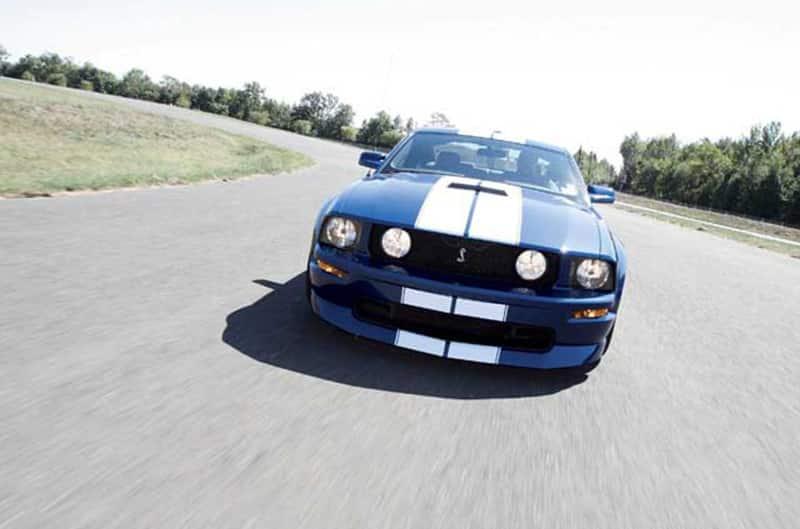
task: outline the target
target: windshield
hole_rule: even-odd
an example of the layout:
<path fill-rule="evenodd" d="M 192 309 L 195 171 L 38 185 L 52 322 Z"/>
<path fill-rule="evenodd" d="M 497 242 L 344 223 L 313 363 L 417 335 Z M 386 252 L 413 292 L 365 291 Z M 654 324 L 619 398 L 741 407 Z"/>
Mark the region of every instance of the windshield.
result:
<path fill-rule="evenodd" d="M 506 182 L 578 199 L 585 199 L 585 185 L 569 154 L 536 146 L 486 138 L 449 134 L 420 132 L 413 135 L 390 159 L 383 170 L 388 172 L 406 171 L 451 174 L 487 180 Z"/>

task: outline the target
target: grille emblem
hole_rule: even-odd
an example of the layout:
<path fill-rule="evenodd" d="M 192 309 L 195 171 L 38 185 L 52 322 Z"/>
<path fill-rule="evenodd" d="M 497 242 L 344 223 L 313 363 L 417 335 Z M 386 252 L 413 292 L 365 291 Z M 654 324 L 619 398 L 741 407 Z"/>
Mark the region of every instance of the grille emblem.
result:
<path fill-rule="evenodd" d="M 460 263 L 464 263 L 466 260 L 466 252 L 467 252 L 466 248 L 462 247 L 459 250 L 459 254 L 457 258 L 456 257 L 456 262 Z"/>

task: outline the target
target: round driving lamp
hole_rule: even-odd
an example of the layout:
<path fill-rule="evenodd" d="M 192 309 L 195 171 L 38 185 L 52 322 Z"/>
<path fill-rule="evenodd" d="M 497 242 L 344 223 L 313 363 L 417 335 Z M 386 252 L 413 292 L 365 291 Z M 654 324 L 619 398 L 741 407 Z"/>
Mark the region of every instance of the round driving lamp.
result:
<path fill-rule="evenodd" d="M 540 278 L 547 271 L 547 262 L 545 257 L 542 253 L 535 250 L 526 250 L 518 255 L 516 262 L 516 271 L 521 278 L 528 281 L 532 281 Z"/>
<path fill-rule="evenodd" d="M 390 228 L 384 232 L 381 238 L 381 245 L 384 252 L 389 256 L 395 258 L 401 258 L 408 254 L 411 248 L 411 238 L 407 231 L 400 228 Z"/>

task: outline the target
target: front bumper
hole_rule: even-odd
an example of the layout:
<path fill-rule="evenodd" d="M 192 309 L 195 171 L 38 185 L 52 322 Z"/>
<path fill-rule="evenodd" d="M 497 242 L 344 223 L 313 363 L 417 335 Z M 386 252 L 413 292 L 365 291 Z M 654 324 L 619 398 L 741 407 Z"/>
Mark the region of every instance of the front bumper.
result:
<path fill-rule="evenodd" d="M 340 252 L 317 245 L 308 266 L 313 311 L 324 320 L 350 333 L 401 347 L 442 357 L 488 363 L 548 369 L 580 366 L 594 363 L 602 357 L 607 337 L 616 319 L 614 293 L 591 297 L 575 298 L 537 296 L 532 294 L 488 289 L 449 283 L 408 275 L 402 270 L 390 267 L 378 268 L 354 260 Z M 609 308 L 609 313 L 601 318 L 586 320 L 572 319 L 572 312 L 587 308 Z M 316 257 L 346 272 L 346 277 L 340 278 L 319 269 Z M 364 305 L 379 309 L 371 312 L 364 310 Z"/>

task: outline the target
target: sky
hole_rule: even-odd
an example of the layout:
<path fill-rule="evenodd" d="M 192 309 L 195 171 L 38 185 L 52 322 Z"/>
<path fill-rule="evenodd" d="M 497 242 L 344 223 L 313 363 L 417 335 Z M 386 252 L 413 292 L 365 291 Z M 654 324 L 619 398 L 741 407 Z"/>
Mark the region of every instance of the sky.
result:
<path fill-rule="evenodd" d="M 800 130 L 800 1 L 677 0 L 654 3 L 642 0 L 534 2 L 528 1 L 343 0 L 335 2 L 301 0 L 89 1 L 0 0 L 0 42 L 13 56 L 51 51 L 121 74 L 138 66 L 156 80 L 167 74 L 191 83 L 238 87 L 251 80 L 261 83 L 270 97 L 295 103 L 304 93 L 317 90 L 334 93 L 357 110 L 357 122 L 383 109 L 424 124 L 432 112 L 443 112 L 459 127 L 534 139 L 576 150 L 580 145 L 619 165 L 619 144 L 625 135 L 637 131 L 645 137 L 675 133 L 681 141 L 744 135 L 753 124 L 781 121 L 785 130 Z"/>

